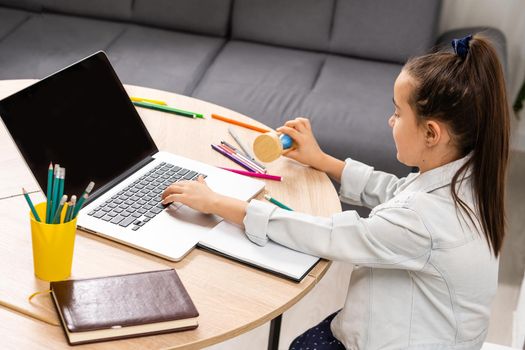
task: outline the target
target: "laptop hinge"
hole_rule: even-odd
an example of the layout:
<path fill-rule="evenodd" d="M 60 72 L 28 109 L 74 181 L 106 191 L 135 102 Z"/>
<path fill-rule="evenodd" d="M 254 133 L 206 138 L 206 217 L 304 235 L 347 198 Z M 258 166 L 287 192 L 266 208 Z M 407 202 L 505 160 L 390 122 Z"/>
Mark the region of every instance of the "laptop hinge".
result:
<path fill-rule="evenodd" d="M 151 156 L 148 156 L 112 180 L 102 187 L 91 193 L 85 203 L 85 205 L 96 199 L 125 179 L 155 159 Z"/>

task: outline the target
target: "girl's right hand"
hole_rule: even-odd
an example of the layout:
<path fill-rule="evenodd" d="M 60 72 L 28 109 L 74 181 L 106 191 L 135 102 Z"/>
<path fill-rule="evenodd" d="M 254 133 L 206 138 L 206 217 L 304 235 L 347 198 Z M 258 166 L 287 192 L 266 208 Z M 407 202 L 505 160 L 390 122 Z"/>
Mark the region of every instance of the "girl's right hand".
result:
<path fill-rule="evenodd" d="M 313 134 L 309 119 L 300 117 L 286 122 L 285 125 L 278 128 L 276 130 L 291 137 L 293 139 L 295 148 L 283 154 L 284 156 L 321 170 L 322 161 L 324 153 L 319 146 L 318 143 Z"/>

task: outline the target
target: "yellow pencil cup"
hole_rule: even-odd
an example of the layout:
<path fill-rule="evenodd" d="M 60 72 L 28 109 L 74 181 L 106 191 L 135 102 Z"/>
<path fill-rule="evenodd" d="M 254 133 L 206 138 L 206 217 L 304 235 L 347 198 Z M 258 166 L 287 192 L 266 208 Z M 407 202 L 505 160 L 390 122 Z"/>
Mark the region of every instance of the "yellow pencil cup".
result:
<path fill-rule="evenodd" d="M 73 255 L 76 230 L 76 218 L 66 223 L 56 224 L 45 224 L 46 212 L 46 202 L 36 204 L 35 208 L 39 216 L 44 222 L 37 222 L 31 212 L 29 212 L 30 218 L 32 241 L 34 269 L 36 276 L 42 280 L 51 281 L 57 281 L 67 279 L 71 274 L 72 261 Z M 62 222 L 66 212 L 66 206 L 65 205 L 61 213 L 61 220 Z"/>

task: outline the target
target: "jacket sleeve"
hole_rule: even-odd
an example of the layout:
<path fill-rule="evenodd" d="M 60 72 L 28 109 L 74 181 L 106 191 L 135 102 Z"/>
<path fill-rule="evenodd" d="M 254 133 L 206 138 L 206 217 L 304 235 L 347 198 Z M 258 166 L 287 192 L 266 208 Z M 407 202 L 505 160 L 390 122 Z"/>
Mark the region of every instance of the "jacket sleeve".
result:
<path fill-rule="evenodd" d="M 369 218 L 361 218 L 354 210 L 336 214 L 330 217 L 317 217 L 297 212 L 287 211 L 257 200 L 252 200 L 249 204 L 244 222 L 246 233 L 249 239 L 260 245 L 264 245 L 269 239 L 293 249 L 331 260 L 343 261 L 358 265 L 387 268 L 401 268 L 413 270 L 418 270 L 424 267 L 430 255 L 431 247 L 431 239 L 430 234 L 416 212 L 409 208 L 397 205 L 384 207 Z"/>
<path fill-rule="evenodd" d="M 396 190 L 405 182 L 407 178 L 399 178 L 394 175 L 379 171 L 375 171 L 374 168 L 363 163 L 347 158 L 345 164 L 341 177 L 340 200 L 346 203 L 356 205 L 372 208 L 387 201 L 393 197 Z"/>

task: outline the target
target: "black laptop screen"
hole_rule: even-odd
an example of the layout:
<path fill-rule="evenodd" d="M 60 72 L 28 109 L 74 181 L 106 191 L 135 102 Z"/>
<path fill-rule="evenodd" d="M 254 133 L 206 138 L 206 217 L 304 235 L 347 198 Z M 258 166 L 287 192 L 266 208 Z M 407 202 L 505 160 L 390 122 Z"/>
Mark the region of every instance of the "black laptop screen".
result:
<path fill-rule="evenodd" d="M 145 158 L 157 152 L 155 145 L 104 53 L 99 52 L 40 81 L 0 101 L 0 116 L 43 191 L 47 189 L 47 170 L 50 162 L 57 163 L 66 168 L 65 194 L 79 196 L 90 181 L 95 181 L 96 188 L 100 188 L 125 171 Z"/>

